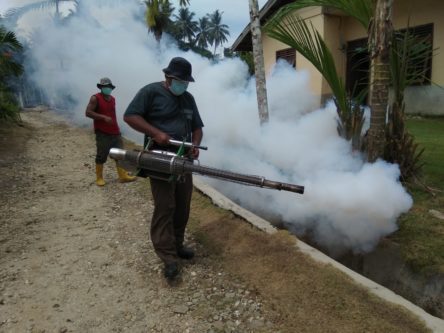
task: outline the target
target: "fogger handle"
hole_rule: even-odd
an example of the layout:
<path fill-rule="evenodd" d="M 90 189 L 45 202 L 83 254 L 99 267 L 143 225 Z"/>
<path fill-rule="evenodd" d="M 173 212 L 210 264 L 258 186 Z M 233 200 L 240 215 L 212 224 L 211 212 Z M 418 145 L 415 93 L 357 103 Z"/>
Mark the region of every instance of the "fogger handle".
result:
<path fill-rule="evenodd" d="M 192 143 L 188 142 L 184 142 L 177 140 L 170 139 L 168 143 L 174 146 L 178 146 L 179 147 L 183 145 L 184 147 L 189 148 L 197 148 L 203 150 L 208 150 L 208 147 L 199 145 L 195 145 Z"/>

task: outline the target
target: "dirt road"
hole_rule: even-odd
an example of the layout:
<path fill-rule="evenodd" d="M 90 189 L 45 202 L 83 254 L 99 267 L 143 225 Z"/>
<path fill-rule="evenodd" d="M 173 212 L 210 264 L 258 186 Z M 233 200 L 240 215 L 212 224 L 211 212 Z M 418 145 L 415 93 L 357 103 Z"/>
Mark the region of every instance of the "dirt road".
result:
<path fill-rule="evenodd" d="M 422 323 L 403 310 L 375 298 L 332 269 L 312 262 L 293 247 L 288 247 L 288 235 L 282 233 L 272 236 L 261 233 L 230 213 L 212 206 L 207 198 L 195 192 L 188 242 L 196 249 L 196 259 L 191 262 L 182 262 L 182 277 L 173 285 L 166 283 L 162 274 L 162 266 L 149 241 L 149 227 L 152 205 L 147 181 L 141 179 L 131 184 L 118 184 L 112 161 L 105 164 L 106 187 L 100 188 L 94 184 L 94 138 L 91 130 L 80 129 L 66 124 L 52 112 L 36 109 L 23 112 L 24 127 L 1 127 L 0 164 L 1 233 L 0 238 L 0 332 L 260 332 L 426 332 Z"/>

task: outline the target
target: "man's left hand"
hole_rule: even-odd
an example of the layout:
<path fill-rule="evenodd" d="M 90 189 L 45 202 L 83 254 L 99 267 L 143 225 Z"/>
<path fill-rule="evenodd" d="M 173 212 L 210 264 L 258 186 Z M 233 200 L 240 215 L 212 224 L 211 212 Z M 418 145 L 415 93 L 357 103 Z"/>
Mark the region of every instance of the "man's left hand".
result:
<path fill-rule="evenodd" d="M 193 147 L 190 153 L 191 157 L 194 159 L 198 159 L 199 155 L 199 149 L 194 147 Z"/>

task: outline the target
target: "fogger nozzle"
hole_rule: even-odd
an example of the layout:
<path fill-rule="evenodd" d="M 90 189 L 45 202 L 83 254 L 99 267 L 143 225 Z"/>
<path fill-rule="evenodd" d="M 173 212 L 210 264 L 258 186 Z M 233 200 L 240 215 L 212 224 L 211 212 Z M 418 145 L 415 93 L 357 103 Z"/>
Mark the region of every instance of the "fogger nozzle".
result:
<path fill-rule="evenodd" d="M 109 152 L 110 157 L 116 160 L 125 160 L 126 150 L 121 149 L 117 148 L 111 148 L 110 153 Z"/>

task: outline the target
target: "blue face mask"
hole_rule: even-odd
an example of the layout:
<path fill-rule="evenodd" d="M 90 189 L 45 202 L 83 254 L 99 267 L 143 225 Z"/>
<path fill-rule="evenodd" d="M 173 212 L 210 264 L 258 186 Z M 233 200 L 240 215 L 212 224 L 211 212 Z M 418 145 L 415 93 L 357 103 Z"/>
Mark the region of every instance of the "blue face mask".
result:
<path fill-rule="evenodd" d="M 111 95 L 113 89 L 109 87 L 103 87 L 102 89 L 101 87 L 101 92 L 105 95 Z"/>
<path fill-rule="evenodd" d="M 189 83 L 184 81 L 180 81 L 173 79 L 172 80 L 171 84 L 169 88 L 172 93 L 177 96 L 182 95 L 187 89 Z"/>

